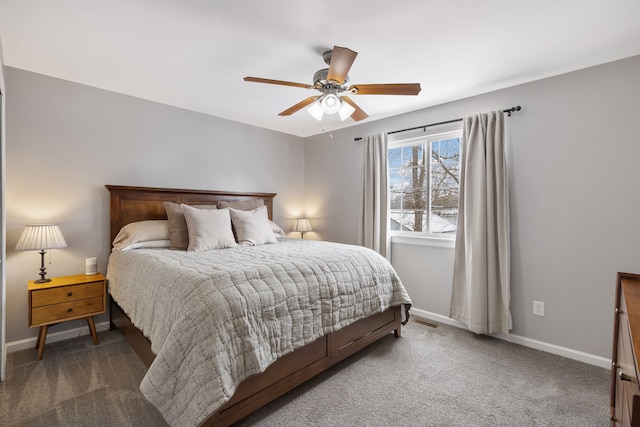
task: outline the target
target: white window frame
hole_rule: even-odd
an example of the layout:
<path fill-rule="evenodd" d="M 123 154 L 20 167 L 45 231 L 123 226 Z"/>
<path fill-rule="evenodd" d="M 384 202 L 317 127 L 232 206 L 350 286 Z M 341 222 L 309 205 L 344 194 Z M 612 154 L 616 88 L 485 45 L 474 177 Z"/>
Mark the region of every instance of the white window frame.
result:
<path fill-rule="evenodd" d="M 428 158 L 431 159 L 431 142 L 454 138 L 459 138 L 462 144 L 463 133 L 462 126 L 462 121 L 429 127 L 427 127 L 401 133 L 389 135 L 389 141 L 388 148 L 390 149 L 419 144 L 426 144 L 429 148 Z M 411 243 L 415 239 L 427 240 L 437 246 L 452 247 L 455 240 L 455 233 L 451 234 L 409 231 L 395 230 L 389 230 L 390 236 L 393 242 Z M 429 181 L 428 213 L 431 209 L 431 168 L 430 170 L 431 161 L 429 161 L 427 173 L 427 178 Z M 388 212 L 390 218 L 391 209 L 389 205 Z"/>

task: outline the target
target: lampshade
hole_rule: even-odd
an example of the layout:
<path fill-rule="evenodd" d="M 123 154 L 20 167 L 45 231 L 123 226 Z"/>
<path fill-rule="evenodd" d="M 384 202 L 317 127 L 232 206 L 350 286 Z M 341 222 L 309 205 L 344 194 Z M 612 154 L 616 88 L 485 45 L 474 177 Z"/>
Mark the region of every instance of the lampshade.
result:
<path fill-rule="evenodd" d="M 341 100 L 334 94 L 326 94 L 321 101 L 321 107 L 324 113 L 329 114 L 334 114 L 338 112 L 340 108 L 341 104 Z"/>
<path fill-rule="evenodd" d="M 341 105 L 339 111 L 338 111 L 341 121 L 343 121 L 349 117 L 355 112 L 355 108 L 351 105 L 348 103 L 342 100 Z"/>
<path fill-rule="evenodd" d="M 36 225 L 26 225 L 15 248 L 17 250 L 40 250 L 62 248 L 67 247 L 67 244 L 58 226 L 49 224 L 40 224 Z"/>
<path fill-rule="evenodd" d="M 26 225 L 16 245 L 15 249 L 20 251 L 31 250 L 39 250 L 41 258 L 40 277 L 35 283 L 46 283 L 52 281 L 46 275 L 46 271 L 44 261 L 45 250 L 49 249 L 66 248 L 67 244 L 58 226 L 49 224 L 40 224 L 38 225 Z"/>
<path fill-rule="evenodd" d="M 329 115 L 338 113 L 341 121 L 345 120 L 355 112 L 355 108 L 343 100 L 332 94 L 328 94 L 320 100 L 311 104 L 307 109 L 307 112 L 318 121 L 322 120 L 324 113 Z"/>
<path fill-rule="evenodd" d="M 312 231 L 312 227 L 311 227 L 309 219 L 303 218 L 299 218 L 301 219 L 297 219 L 295 224 L 294 231 L 295 231 L 303 233 L 305 232 Z"/>
<path fill-rule="evenodd" d="M 308 113 L 317 120 L 321 122 L 323 115 L 324 114 L 319 102 L 315 102 L 311 104 L 311 105 L 307 110 Z"/>

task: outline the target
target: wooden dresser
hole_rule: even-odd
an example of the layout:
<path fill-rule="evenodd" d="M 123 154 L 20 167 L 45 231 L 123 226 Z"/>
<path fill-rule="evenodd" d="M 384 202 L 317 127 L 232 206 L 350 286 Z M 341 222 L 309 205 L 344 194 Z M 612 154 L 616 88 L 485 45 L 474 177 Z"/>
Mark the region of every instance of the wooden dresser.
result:
<path fill-rule="evenodd" d="M 611 379 L 610 402 L 611 427 L 618 426 L 635 426 L 640 427 L 640 397 L 638 364 L 635 350 L 640 350 L 640 274 L 618 273 L 617 279 L 613 341 Z"/>

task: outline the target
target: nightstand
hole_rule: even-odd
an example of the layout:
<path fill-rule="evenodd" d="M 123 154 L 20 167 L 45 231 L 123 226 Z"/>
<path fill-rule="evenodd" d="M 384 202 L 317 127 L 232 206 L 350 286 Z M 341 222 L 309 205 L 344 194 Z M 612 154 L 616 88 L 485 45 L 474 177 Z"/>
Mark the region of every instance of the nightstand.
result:
<path fill-rule="evenodd" d="M 40 331 L 36 345 L 38 352 L 37 360 L 41 360 L 48 330 L 48 326 L 66 321 L 86 318 L 95 345 L 99 344 L 95 328 L 93 316 L 106 312 L 106 279 L 102 274 L 88 275 L 80 275 L 52 278 L 50 282 L 44 283 L 35 283 L 35 281 L 29 281 L 28 286 L 29 310 L 29 328 L 40 327 Z"/>

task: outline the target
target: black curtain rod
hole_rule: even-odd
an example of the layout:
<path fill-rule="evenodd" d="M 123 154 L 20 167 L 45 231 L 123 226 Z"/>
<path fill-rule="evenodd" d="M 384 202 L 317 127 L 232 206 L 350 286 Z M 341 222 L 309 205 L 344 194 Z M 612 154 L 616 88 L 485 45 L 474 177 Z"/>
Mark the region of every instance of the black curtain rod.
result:
<path fill-rule="evenodd" d="M 458 122 L 464 120 L 461 118 L 455 119 L 441 122 L 424 125 L 410 128 L 393 131 L 387 133 L 388 135 L 398 133 L 419 129 L 424 129 L 428 127 L 431 127 L 446 124 Z M 501 110 L 503 113 L 507 113 L 510 118 L 512 113 L 521 110 L 521 106 L 517 106 Z M 354 141 L 359 141 L 363 139 L 362 137 L 354 138 Z"/>

